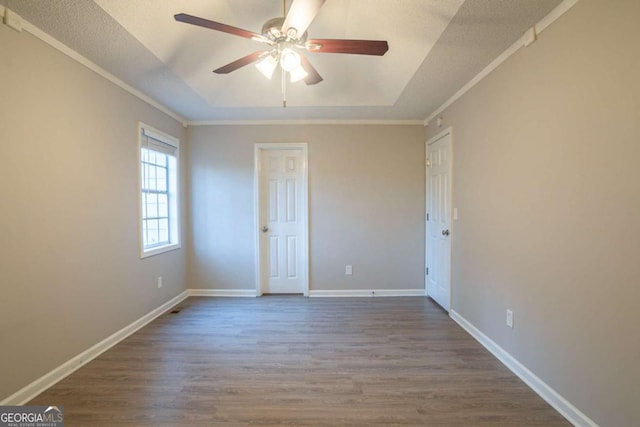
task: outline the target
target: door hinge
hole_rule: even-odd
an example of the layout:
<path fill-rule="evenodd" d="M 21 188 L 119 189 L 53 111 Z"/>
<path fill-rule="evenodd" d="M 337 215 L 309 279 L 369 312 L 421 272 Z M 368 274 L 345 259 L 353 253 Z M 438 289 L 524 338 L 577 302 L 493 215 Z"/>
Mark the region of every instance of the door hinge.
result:
<path fill-rule="evenodd" d="M 429 221 L 430 217 L 428 212 L 426 215 L 426 220 Z"/>
<path fill-rule="evenodd" d="M 424 269 L 427 271 L 425 272 L 427 276 L 429 273 L 429 268 Z"/>
<path fill-rule="evenodd" d="M 429 167 L 431 166 L 431 162 L 429 158 L 427 158 L 426 161 L 426 166 Z"/>

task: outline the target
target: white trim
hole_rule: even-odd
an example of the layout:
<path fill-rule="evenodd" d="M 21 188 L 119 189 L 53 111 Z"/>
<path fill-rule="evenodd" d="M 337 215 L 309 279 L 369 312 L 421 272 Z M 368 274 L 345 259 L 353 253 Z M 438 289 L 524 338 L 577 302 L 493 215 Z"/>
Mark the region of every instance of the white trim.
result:
<path fill-rule="evenodd" d="M 114 346 L 151 322 L 188 297 L 188 292 L 185 291 L 178 295 L 142 317 L 64 363 L 43 376 L 34 381 L 0 402 L 0 406 L 7 405 L 22 405 L 28 402 L 44 391 Z"/>
<path fill-rule="evenodd" d="M 569 421 L 576 426 L 582 426 L 597 427 L 597 424 L 527 368 L 505 350 L 493 341 L 457 312 L 451 309 L 449 316 L 464 329 L 525 383 L 535 392 Z"/>
<path fill-rule="evenodd" d="M 140 254 L 140 260 L 147 258 L 164 253 L 176 250 L 181 248 L 181 243 L 174 243 L 147 250 L 147 251 L 142 250 Z M 142 249 L 142 242 L 140 242 L 140 246 Z M 140 235 L 142 234 L 140 231 Z"/>
<path fill-rule="evenodd" d="M 119 87 L 178 121 L 185 127 L 187 127 L 187 120 L 157 101 L 141 92 L 105 70 L 79 53 L 64 44 L 29 22 L 22 19 L 22 25 L 23 29 L 42 41 L 61 52 L 109 81 Z"/>
<path fill-rule="evenodd" d="M 250 290 L 246 290 L 242 289 L 238 290 L 234 289 L 188 289 L 188 296 L 213 297 L 256 297 L 256 291 L 252 289 Z"/>
<path fill-rule="evenodd" d="M 256 296 L 262 296 L 261 273 L 261 262 L 259 250 L 260 246 L 260 238 L 259 234 L 260 224 L 259 200 L 260 166 L 260 158 L 257 146 L 254 146 L 254 182 L 253 191 L 254 201 L 253 205 L 254 211 L 254 245 L 255 257 L 254 261 L 255 281 L 255 290 Z"/>
<path fill-rule="evenodd" d="M 400 289 L 396 290 L 392 289 L 370 289 L 368 290 L 313 290 L 309 291 L 309 296 L 312 297 L 392 297 L 415 296 L 425 297 L 425 289 Z"/>
<path fill-rule="evenodd" d="M 557 6 L 548 14 L 543 18 L 535 25 L 536 33 L 538 34 L 544 30 L 559 18 L 577 3 L 580 0 L 565 0 Z"/>
<path fill-rule="evenodd" d="M 140 259 L 144 259 L 153 256 L 179 249 L 181 248 L 182 232 L 180 224 L 182 215 L 181 208 L 182 189 L 181 185 L 181 169 L 180 164 L 181 160 L 179 139 L 152 127 L 142 122 L 138 122 L 138 137 L 137 156 L 138 170 L 137 174 L 138 178 L 138 211 L 139 251 Z M 177 235 L 170 243 L 159 247 L 146 250 L 144 248 L 142 224 L 142 183 L 141 160 L 142 136 L 143 133 L 147 136 L 172 146 L 176 148 L 175 155 L 176 164 L 175 169 L 176 186 L 174 194 L 169 190 L 170 197 L 173 194 L 175 198 L 175 208 L 172 209 L 173 203 L 169 202 L 169 228 Z"/>
<path fill-rule="evenodd" d="M 472 88 L 504 62 L 521 48 L 525 46 L 529 30 L 487 66 L 478 74 L 426 118 L 422 124 L 427 127 L 432 120 L 439 115 Z M 580 0 L 564 0 L 533 27 L 538 35 L 559 18 Z"/>
<path fill-rule="evenodd" d="M 178 138 L 154 128 L 153 127 L 142 122 L 139 122 L 139 131 L 143 131 L 145 135 L 157 140 L 161 141 L 178 149 L 180 145 L 180 141 Z"/>
<path fill-rule="evenodd" d="M 424 125 L 424 120 L 351 120 L 347 119 L 343 120 L 323 120 L 319 119 L 317 120 L 219 120 L 197 121 L 188 121 L 188 126 L 230 125 L 404 125 Z"/>
<path fill-rule="evenodd" d="M 302 185 L 304 189 L 303 203 L 304 207 L 303 214 L 303 231 L 304 243 L 302 249 L 305 254 L 305 259 L 303 267 L 304 273 L 304 277 L 303 292 L 304 296 L 309 296 L 309 207 L 308 164 L 308 147 L 307 143 L 256 143 L 254 150 L 254 206 L 255 254 L 255 291 L 257 296 L 262 296 L 262 284 L 260 264 L 261 259 L 260 244 L 260 199 L 259 190 L 260 168 L 260 155 L 261 151 L 270 150 L 298 149 L 302 151 L 304 159 L 303 177 L 303 181 Z"/>

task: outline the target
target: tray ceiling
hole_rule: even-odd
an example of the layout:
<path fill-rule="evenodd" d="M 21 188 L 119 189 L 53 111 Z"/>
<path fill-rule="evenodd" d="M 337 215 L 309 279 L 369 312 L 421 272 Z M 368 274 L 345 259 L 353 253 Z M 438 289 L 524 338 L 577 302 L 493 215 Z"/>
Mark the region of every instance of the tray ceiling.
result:
<path fill-rule="evenodd" d="M 561 0 L 327 0 L 308 30 L 310 38 L 380 39 L 389 41 L 389 50 L 384 57 L 353 55 L 310 53 L 306 55 L 325 80 L 316 86 L 306 86 L 303 82 L 287 83 L 287 109 L 282 108 L 281 82 L 278 73 L 269 81 L 250 65 L 227 75 L 215 75 L 212 70 L 252 52 L 262 49 L 264 45 L 251 40 L 177 22 L 173 18 L 174 14 L 183 12 L 257 32 L 268 18 L 282 16 L 282 2 L 275 0 L 135 0 L 59 0 L 52 2 L 37 0 L 23 0 L 10 6 L 24 18 L 108 71 L 190 121 L 300 119 L 423 120 L 558 4 Z"/>

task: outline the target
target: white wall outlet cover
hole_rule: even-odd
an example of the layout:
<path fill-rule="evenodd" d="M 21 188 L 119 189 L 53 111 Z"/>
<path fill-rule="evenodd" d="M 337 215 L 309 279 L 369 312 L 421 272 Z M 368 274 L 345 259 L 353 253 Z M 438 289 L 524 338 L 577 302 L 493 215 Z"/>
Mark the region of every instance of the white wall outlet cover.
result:
<path fill-rule="evenodd" d="M 163 280 L 162 276 L 159 276 L 157 279 L 157 286 L 158 288 L 162 288 L 163 284 Z"/>
<path fill-rule="evenodd" d="M 458 208 L 454 207 L 453 210 L 453 218 L 454 220 L 458 220 Z"/>
<path fill-rule="evenodd" d="M 506 322 L 507 326 L 513 328 L 513 311 L 509 309 L 507 309 L 506 312 Z"/>
<path fill-rule="evenodd" d="M 353 269 L 352 265 L 346 265 L 345 270 L 345 275 L 352 275 L 353 273 Z"/>

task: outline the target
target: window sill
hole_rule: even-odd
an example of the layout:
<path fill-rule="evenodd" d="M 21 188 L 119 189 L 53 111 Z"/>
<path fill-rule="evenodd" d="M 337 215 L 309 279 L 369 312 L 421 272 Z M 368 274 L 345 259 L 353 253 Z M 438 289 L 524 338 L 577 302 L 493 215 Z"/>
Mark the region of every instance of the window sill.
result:
<path fill-rule="evenodd" d="M 160 247 L 151 249 L 144 251 L 141 252 L 140 258 L 142 259 L 146 258 L 167 252 L 176 250 L 181 248 L 181 246 L 178 242 L 178 244 L 173 244 Z"/>

